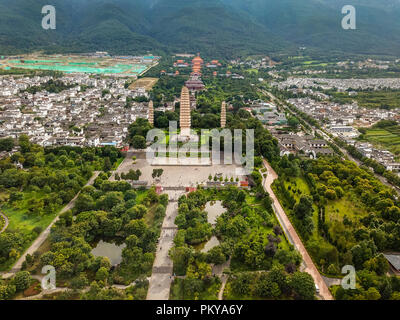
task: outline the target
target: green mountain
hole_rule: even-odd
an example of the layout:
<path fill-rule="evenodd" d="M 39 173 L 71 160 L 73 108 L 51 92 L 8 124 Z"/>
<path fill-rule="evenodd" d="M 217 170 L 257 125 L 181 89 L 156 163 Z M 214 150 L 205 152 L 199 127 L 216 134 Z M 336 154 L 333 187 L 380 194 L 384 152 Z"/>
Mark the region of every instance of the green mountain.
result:
<path fill-rule="evenodd" d="M 354 0 L 350 2 L 345 0 L 306 0 L 302 1 L 294 0 L 223 0 L 226 4 L 249 13 L 259 22 L 280 37 L 295 44 L 319 48 L 325 50 L 341 50 L 346 52 L 380 54 L 400 54 L 400 22 L 398 18 L 400 14 L 400 0 Z M 341 14 L 342 7 L 351 3 L 356 9 L 357 25 L 357 30 L 343 30 L 341 26 L 341 20 L 345 16 Z"/>
<path fill-rule="evenodd" d="M 42 30 L 41 25 L 41 8 L 48 4 L 48 0 L 0 0 L 0 53 L 6 54 L 38 50 L 44 50 L 48 52 L 84 52 L 96 50 L 106 50 L 113 53 L 126 54 L 153 52 L 201 51 L 216 57 L 227 57 L 251 53 L 268 53 L 305 46 L 326 51 L 335 50 L 352 53 L 387 54 L 400 55 L 400 22 L 397 18 L 400 13 L 400 0 L 353 0 L 352 4 L 357 8 L 357 30 L 342 30 L 341 25 L 341 8 L 348 2 L 341 0 L 133 0 L 53 0 L 52 4 L 57 8 L 57 30 Z"/>

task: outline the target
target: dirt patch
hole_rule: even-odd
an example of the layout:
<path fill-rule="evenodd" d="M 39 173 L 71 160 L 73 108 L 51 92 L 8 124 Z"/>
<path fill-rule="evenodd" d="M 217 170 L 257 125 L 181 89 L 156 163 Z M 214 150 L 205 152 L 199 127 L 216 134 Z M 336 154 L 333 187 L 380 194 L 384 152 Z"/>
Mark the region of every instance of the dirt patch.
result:
<path fill-rule="evenodd" d="M 33 296 L 40 294 L 41 290 L 41 286 L 39 282 L 37 281 L 35 281 L 30 287 L 23 292 L 24 297 L 28 297 Z"/>
<path fill-rule="evenodd" d="M 139 88 L 145 88 L 146 91 L 150 91 L 153 87 L 158 81 L 158 78 L 152 78 L 146 77 L 137 80 L 129 86 L 129 89 L 134 90 L 138 89 Z"/>

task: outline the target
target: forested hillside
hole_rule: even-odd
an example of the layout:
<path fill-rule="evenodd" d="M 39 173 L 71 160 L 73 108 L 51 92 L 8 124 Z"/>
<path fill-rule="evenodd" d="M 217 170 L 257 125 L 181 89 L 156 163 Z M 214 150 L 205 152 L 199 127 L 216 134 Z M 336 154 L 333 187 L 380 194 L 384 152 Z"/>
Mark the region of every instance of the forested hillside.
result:
<path fill-rule="evenodd" d="M 43 49 L 48 52 L 84 52 L 96 50 L 107 50 L 113 53 L 143 53 L 150 51 L 157 53 L 200 50 L 204 53 L 219 57 L 228 57 L 261 52 L 278 52 L 284 49 L 289 50 L 303 45 L 313 48 L 354 53 L 395 54 L 400 53 L 399 36 L 400 24 L 397 18 L 400 11 L 399 1 L 358 0 L 353 3 L 357 10 L 357 30 L 342 30 L 341 25 L 343 1 L 311 0 L 300 1 L 292 0 L 200 0 L 155 0 L 151 1 L 135 0 L 74 0 L 68 1 L 54 0 L 52 4 L 57 8 L 57 30 L 42 30 L 41 25 L 41 8 L 49 3 L 44 0 L 17 0 L 13 2 L 0 0 L 0 52 L 6 54 Z"/>

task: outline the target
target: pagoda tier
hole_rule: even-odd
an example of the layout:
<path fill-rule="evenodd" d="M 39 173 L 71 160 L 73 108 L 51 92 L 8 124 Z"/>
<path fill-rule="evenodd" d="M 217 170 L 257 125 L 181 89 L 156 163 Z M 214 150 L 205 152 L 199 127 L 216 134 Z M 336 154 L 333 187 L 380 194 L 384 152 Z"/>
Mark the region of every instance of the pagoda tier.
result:
<path fill-rule="evenodd" d="M 226 126 L 226 102 L 224 101 L 222 102 L 221 111 L 221 128 L 225 128 Z"/>
<path fill-rule="evenodd" d="M 148 114 L 148 120 L 151 125 L 154 125 L 154 107 L 152 99 L 149 103 Z"/>
<path fill-rule="evenodd" d="M 181 132 L 190 132 L 191 124 L 191 116 L 190 97 L 189 90 L 185 85 L 182 89 L 181 93 L 180 106 L 180 124 Z"/>

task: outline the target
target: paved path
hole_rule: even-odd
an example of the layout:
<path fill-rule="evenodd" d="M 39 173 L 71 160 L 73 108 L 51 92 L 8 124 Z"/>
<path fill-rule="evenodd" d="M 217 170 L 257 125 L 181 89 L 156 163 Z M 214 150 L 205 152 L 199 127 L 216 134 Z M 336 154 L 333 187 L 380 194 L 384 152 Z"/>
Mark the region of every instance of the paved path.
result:
<path fill-rule="evenodd" d="M 315 266 L 311 258 L 298 235 L 273 191 L 271 187 L 273 181 L 279 177 L 267 161 L 264 159 L 264 165 L 268 172 L 265 180 L 264 187 L 265 191 L 267 191 L 272 199 L 274 210 L 285 232 L 293 243 L 296 248 L 300 253 L 302 255 L 305 266 L 305 271 L 313 277 L 314 281 L 318 286 L 320 291 L 319 295 L 325 300 L 334 300 L 326 284 L 318 270 Z"/>
<path fill-rule="evenodd" d="M 149 283 L 149 287 L 146 300 L 169 300 L 170 288 L 173 278 L 173 263 L 169 255 L 169 251 L 174 245 L 173 241 L 177 231 L 177 227 L 174 222 L 178 212 L 178 204 L 176 200 L 181 195 L 185 193 L 181 191 L 168 191 L 169 199 L 169 203 L 166 209 L 166 215 L 164 219 L 159 240 L 158 243 L 156 255 L 153 266 L 153 271 Z"/>
<path fill-rule="evenodd" d="M 59 219 L 60 215 L 69 210 L 73 208 L 76 200 L 81 192 L 78 193 L 59 213 L 55 218 L 43 232 L 36 239 L 33 243 L 17 261 L 14 265 L 10 272 L 2 274 L 3 278 L 9 278 L 13 276 L 17 272 L 21 270 L 22 265 L 26 258 L 27 254 L 33 255 L 40 247 L 49 235 L 52 227 Z M 92 185 L 100 172 L 96 171 L 90 179 L 85 186 Z"/>
<path fill-rule="evenodd" d="M 226 284 L 229 277 L 230 276 L 223 274 L 225 275 L 222 275 L 220 279 L 221 279 L 222 284 L 221 285 L 220 290 L 218 294 L 218 300 L 223 300 L 223 295 Z"/>
<path fill-rule="evenodd" d="M 9 224 L 9 220 L 7 216 L 0 211 L 0 216 L 4 218 L 2 219 L 4 219 L 5 223 L 3 227 L 0 231 L 0 233 L 3 233 L 7 228 Z"/>

